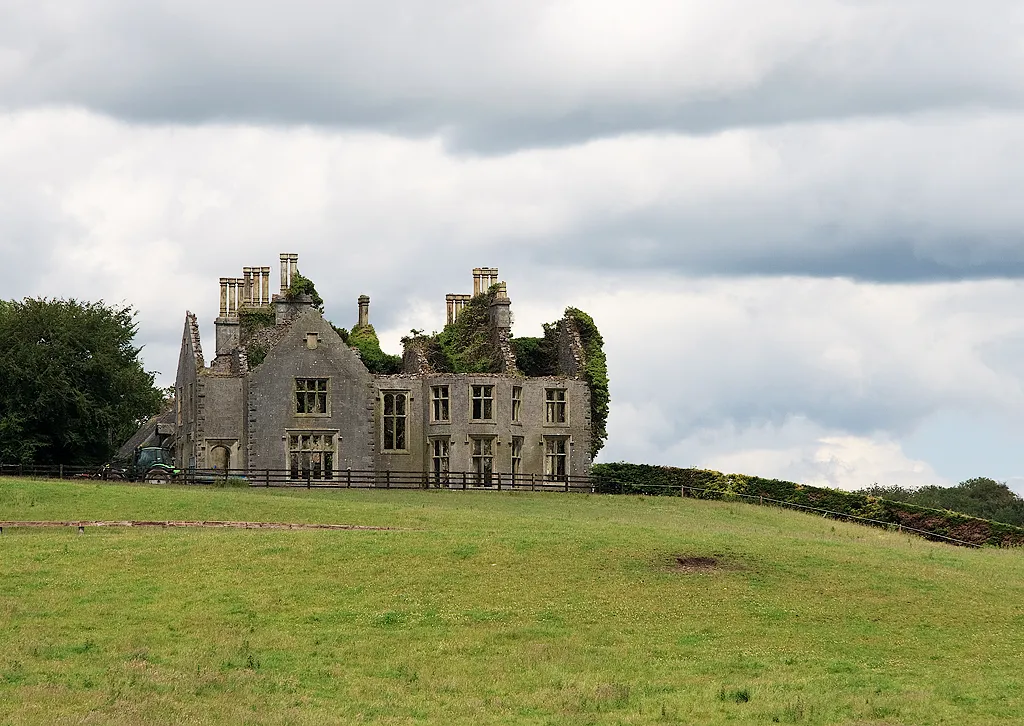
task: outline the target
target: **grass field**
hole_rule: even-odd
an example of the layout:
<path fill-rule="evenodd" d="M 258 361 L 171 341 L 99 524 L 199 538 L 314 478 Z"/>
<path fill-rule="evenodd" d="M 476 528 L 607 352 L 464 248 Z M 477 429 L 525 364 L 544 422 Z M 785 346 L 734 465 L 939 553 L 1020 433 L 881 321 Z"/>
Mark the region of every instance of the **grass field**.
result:
<path fill-rule="evenodd" d="M 0 535 L 0 723 L 185 723 L 320 724 L 324 723 L 579 724 L 979 724 L 1024 722 L 1024 551 L 959 549 L 889 532 L 751 505 L 659 498 L 429 491 L 276 491 L 178 488 L 1 480 L 0 519 L 209 519 L 340 523 L 394 527 L 391 531 L 279 531 L 184 529 L 10 529 Z M 713 557 L 715 568 L 679 568 L 676 557 Z"/>

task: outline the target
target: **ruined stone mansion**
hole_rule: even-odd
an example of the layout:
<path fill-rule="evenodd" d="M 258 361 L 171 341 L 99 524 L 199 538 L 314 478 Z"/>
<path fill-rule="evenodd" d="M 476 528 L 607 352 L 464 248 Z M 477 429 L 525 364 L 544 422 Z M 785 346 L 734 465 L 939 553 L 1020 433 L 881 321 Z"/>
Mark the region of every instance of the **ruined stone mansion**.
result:
<path fill-rule="evenodd" d="M 409 337 L 396 372 L 372 373 L 358 350 L 319 312 L 311 295 L 296 293 L 298 255 L 281 254 L 279 293 L 270 295 L 270 267 L 245 267 L 241 278 L 220 278 L 220 312 L 215 321 L 215 355 L 206 363 L 195 314 L 187 312 L 175 385 L 173 449 L 178 466 L 198 469 L 281 470 L 296 479 L 337 479 L 343 471 L 420 472 L 441 483 L 453 472 L 468 472 L 476 483 L 488 483 L 495 474 L 558 479 L 587 473 L 591 463 L 591 390 L 581 374 L 585 354 L 573 322 L 568 317 L 551 328 L 554 375 L 525 376 L 518 367 L 511 334 L 511 302 L 493 267 L 473 270 L 473 294 L 449 294 L 446 299 L 446 331 L 472 308 L 485 329 L 479 338 L 494 351 L 492 372 L 456 373 L 438 370 L 421 338 Z M 358 320 L 351 333 L 370 330 L 368 296 L 358 297 Z"/>

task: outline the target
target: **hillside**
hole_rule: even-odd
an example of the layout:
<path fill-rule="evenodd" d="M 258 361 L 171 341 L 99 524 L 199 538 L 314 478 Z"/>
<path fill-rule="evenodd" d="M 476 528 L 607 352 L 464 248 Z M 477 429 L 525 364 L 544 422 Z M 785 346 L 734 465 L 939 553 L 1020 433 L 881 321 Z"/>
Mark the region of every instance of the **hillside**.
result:
<path fill-rule="evenodd" d="M 15 723 L 141 722 L 290 723 L 627 723 L 976 724 L 1015 723 L 1024 711 L 1024 681 L 1017 659 L 1024 645 L 1024 557 L 1020 550 L 954 548 L 895 533 L 764 507 L 692 499 L 408 491 L 273 491 L 171 488 L 0 480 L 0 519 L 232 520 L 341 523 L 391 527 L 389 531 L 306 531 L 183 529 L 3 529 L 0 545 L 0 721 Z"/>

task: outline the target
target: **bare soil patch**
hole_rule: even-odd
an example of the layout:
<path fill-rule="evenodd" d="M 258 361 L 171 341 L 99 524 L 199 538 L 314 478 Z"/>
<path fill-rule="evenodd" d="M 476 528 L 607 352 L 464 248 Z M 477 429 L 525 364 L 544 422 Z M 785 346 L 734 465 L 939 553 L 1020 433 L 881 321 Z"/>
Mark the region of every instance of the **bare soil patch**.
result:
<path fill-rule="evenodd" d="M 677 572 L 691 573 L 698 572 L 712 572 L 723 568 L 724 566 L 718 558 L 709 556 L 685 555 L 676 555 L 673 559 L 670 569 Z"/>

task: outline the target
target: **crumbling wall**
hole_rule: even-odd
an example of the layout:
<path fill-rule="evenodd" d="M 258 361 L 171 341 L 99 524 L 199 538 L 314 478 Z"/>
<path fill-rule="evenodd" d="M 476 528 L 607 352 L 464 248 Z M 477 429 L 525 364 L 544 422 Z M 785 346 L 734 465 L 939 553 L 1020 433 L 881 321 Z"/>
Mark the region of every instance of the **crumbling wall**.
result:
<path fill-rule="evenodd" d="M 558 322 L 556 330 L 557 348 L 557 370 L 558 374 L 578 379 L 584 369 L 585 361 L 585 353 L 579 330 L 574 319 L 567 315 Z"/>

